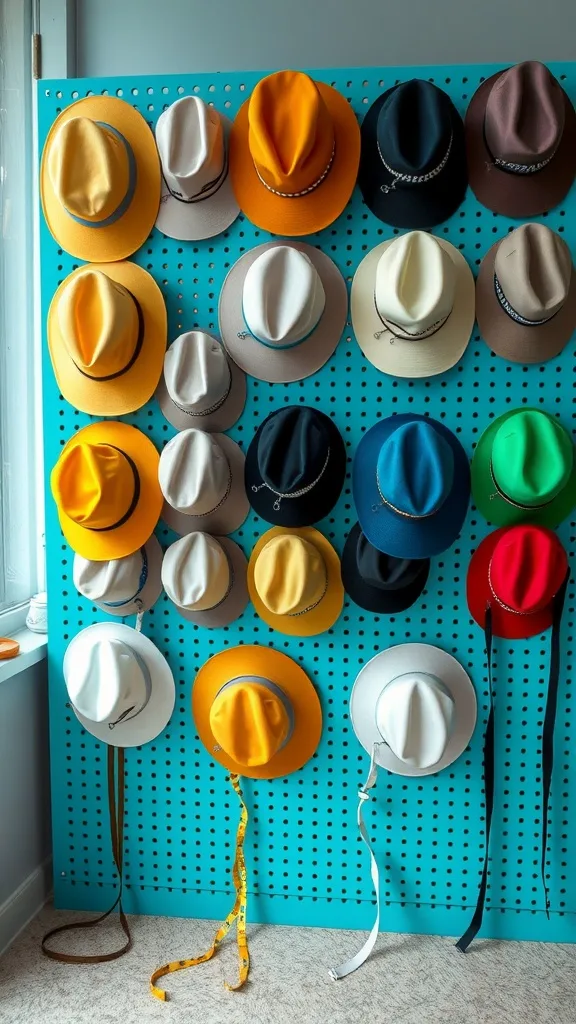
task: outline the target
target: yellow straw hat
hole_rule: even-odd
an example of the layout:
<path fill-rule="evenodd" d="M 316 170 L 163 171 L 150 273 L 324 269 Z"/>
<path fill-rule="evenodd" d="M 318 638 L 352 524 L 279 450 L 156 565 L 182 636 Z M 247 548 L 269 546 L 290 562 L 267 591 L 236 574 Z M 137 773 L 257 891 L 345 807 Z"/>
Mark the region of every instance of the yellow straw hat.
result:
<path fill-rule="evenodd" d="M 165 305 L 160 289 L 149 273 L 130 261 L 82 266 L 64 280 L 53 297 L 48 314 L 48 343 L 56 380 L 64 398 L 77 409 L 96 416 L 119 416 L 138 409 L 150 399 L 157 386 L 162 370 L 167 338 L 167 318 Z"/>
<path fill-rule="evenodd" d="M 244 645 L 221 652 L 208 660 L 196 676 L 192 692 L 192 710 L 199 737 L 211 756 L 230 771 L 247 777 L 268 779 L 287 775 L 303 766 L 312 756 L 320 741 L 322 725 L 322 714 L 319 699 L 311 681 L 301 667 L 288 656 L 272 649 L 258 646 Z"/>
<path fill-rule="evenodd" d="M 55 120 L 46 139 L 40 168 L 40 188 L 43 211 L 48 227 L 60 246 L 75 257 L 93 262 L 109 262 L 126 258 L 141 246 L 154 226 L 159 206 L 161 190 L 160 164 L 153 135 L 147 123 L 134 107 L 116 97 L 92 96 L 80 100 L 64 110 Z"/>
<path fill-rule="evenodd" d="M 248 586 L 251 600 L 258 614 L 269 626 L 286 635 L 311 636 L 324 632 L 332 627 L 342 611 L 344 597 L 339 556 L 328 540 L 318 531 L 310 526 L 294 529 L 275 527 L 264 534 L 253 548 L 248 567 Z"/>
<path fill-rule="evenodd" d="M 79 430 L 65 445 L 51 475 L 51 487 L 63 533 L 72 549 L 82 557 L 96 561 L 117 559 L 131 554 L 143 546 L 152 534 L 160 516 L 163 500 L 158 481 L 159 455 L 151 441 L 137 429 L 127 424 L 110 420 L 93 423 Z"/>

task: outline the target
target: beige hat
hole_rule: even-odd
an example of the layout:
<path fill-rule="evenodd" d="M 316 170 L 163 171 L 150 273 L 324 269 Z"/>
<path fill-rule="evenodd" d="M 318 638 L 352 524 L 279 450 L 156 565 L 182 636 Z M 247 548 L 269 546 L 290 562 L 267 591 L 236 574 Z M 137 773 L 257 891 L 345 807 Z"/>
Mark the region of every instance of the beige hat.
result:
<path fill-rule="evenodd" d="M 162 581 L 167 594 L 182 616 L 199 625 L 210 628 L 219 628 L 230 624 L 242 614 L 249 601 L 246 579 L 247 564 L 245 556 L 237 544 L 226 537 L 216 538 L 202 532 L 194 532 L 178 540 L 167 549 L 162 565 Z"/>
<path fill-rule="evenodd" d="M 156 537 L 152 535 L 142 548 L 131 554 L 122 558 L 103 561 L 94 561 L 75 554 L 73 568 L 74 584 L 79 593 L 103 611 L 111 615 L 125 617 L 147 611 L 155 604 L 162 592 L 161 570 L 162 560 L 162 549 Z"/>
<path fill-rule="evenodd" d="M 179 430 L 196 427 L 206 431 L 223 431 L 228 429 L 241 417 L 246 397 L 246 383 L 245 374 L 227 355 L 221 344 L 209 334 L 201 331 L 190 331 L 179 336 L 169 347 L 164 358 L 164 371 L 159 383 L 156 394 L 161 410 L 168 421 Z"/>

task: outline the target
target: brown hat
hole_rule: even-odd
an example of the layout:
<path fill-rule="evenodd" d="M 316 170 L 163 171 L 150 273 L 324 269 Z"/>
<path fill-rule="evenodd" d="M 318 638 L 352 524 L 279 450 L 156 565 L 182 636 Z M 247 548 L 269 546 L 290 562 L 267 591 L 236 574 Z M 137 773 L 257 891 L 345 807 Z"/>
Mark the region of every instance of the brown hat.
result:
<path fill-rule="evenodd" d="M 557 356 L 569 341 L 576 326 L 576 275 L 568 247 L 560 236 L 543 224 L 527 223 L 516 229 L 492 246 L 481 263 L 476 286 L 476 315 L 481 335 L 494 352 L 509 361 L 525 364 L 544 362 Z"/>
<path fill-rule="evenodd" d="M 470 184 L 479 201 L 493 211 L 510 217 L 523 218 L 538 215 L 556 206 L 568 193 L 576 172 L 576 114 L 569 98 L 546 66 L 536 61 L 528 61 L 493 75 L 482 84 L 473 97 L 467 111 L 465 125 Z"/>

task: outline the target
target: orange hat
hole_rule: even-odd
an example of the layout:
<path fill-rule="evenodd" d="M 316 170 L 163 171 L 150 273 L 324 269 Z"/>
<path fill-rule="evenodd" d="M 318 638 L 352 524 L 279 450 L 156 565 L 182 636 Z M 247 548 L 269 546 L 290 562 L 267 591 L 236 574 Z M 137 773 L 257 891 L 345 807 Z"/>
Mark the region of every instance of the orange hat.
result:
<path fill-rule="evenodd" d="M 331 224 L 341 213 L 349 200 L 356 181 L 360 155 L 360 132 L 356 117 L 349 103 L 338 91 L 324 83 L 315 81 L 303 72 L 281 71 L 267 76 L 257 84 L 249 100 L 241 106 L 233 125 L 230 142 L 230 172 L 237 201 L 244 214 L 259 227 L 279 235 L 300 236 L 319 231 Z"/>

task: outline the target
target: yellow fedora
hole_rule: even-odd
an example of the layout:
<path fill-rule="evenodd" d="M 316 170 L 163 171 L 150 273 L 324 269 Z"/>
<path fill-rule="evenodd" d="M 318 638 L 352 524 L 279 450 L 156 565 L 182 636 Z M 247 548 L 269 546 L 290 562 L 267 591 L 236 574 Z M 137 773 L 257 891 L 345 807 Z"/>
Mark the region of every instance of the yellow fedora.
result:
<path fill-rule="evenodd" d="M 344 593 L 341 577 L 339 556 L 328 540 L 318 531 L 310 526 L 294 529 L 275 527 L 264 534 L 255 545 L 248 564 L 248 586 L 251 600 L 258 614 L 269 626 L 286 635 L 301 636 L 317 635 L 331 628 L 339 617 L 343 607 Z"/>
<path fill-rule="evenodd" d="M 130 555 L 144 545 L 151 535 L 159 519 L 163 501 L 158 480 L 159 455 L 151 441 L 136 428 L 124 423 L 109 420 L 94 423 L 82 428 L 65 445 L 51 475 L 51 490 L 57 506 L 61 528 L 72 549 L 82 557 L 96 561 L 115 559 Z"/>
<path fill-rule="evenodd" d="M 116 97 L 90 96 L 76 102 L 61 112 L 50 129 L 43 150 L 40 173 L 40 190 L 43 210 L 47 225 L 60 246 L 75 257 L 92 262 L 110 262 L 126 258 L 141 246 L 154 226 L 160 202 L 161 188 L 160 164 L 153 135 L 146 121 L 134 107 Z"/>
<path fill-rule="evenodd" d="M 130 261 L 79 267 L 64 280 L 53 297 L 48 314 L 48 345 L 57 382 L 63 397 L 78 410 L 97 416 L 119 416 L 138 409 L 152 397 L 161 376 L 167 338 L 167 314 L 161 291 L 149 273 Z"/>

